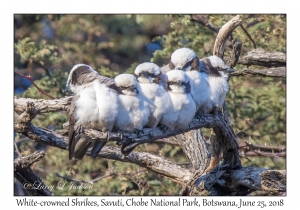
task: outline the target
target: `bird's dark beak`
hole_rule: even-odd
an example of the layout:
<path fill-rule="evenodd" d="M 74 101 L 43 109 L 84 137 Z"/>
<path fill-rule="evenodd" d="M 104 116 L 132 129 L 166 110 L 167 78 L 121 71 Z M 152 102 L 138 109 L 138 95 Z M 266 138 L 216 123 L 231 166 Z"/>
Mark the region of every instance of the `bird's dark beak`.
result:
<path fill-rule="evenodd" d="M 226 73 L 231 73 L 235 71 L 233 68 L 228 68 L 223 72 Z"/>
<path fill-rule="evenodd" d="M 187 83 L 184 83 L 185 89 L 185 93 L 190 93 L 191 89 L 190 83 L 189 82 L 185 82 Z"/>
<path fill-rule="evenodd" d="M 70 85 L 67 85 L 63 92 L 64 94 L 70 90 Z"/>
<path fill-rule="evenodd" d="M 162 78 L 162 74 L 160 72 L 160 74 L 156 76 L 153 80 L 153 82 L 159 84 L 161 82 Z"/>
<path fill-rule="evenodd" d="M 132 85 L 127 88 L 131 91 L 132 91 L 137 88 L 136 87 L 135 85 Z"/>
<path fill-rule="evenodd" d="M 149 76 L 147 72 L 144 71 L 140 73 L 146 78 L 148 78 L 148 76 Z"/>

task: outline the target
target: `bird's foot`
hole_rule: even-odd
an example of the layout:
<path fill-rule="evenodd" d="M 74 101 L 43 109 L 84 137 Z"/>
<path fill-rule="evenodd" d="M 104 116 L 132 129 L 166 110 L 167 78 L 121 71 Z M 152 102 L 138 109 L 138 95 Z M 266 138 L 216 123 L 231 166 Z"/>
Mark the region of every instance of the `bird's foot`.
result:
<path fill-rule="evenodd" d="M 143 136 L 141 135 L 145 133 L 144 132 L 143 130 L 136 129 L 135 128 L 134 133 L 139 137 Z"/>
<path fill-rule="evenodd" d="M 120 145 L 123 143 L 123 138 L 124 134 L 122 130 L 118 130 L 120 131 L 118 133 L 120 137 L 119 141 L 117 141 L 117 143 L 115 144 Z"/>
<path fill-rule="evenodd" d="M 166 133 L 168 129 L 168 127 L 164 125 L 160 124 L 159 123 L 157 127 L 161 130 L 162 130 L 163 133 Z"/>

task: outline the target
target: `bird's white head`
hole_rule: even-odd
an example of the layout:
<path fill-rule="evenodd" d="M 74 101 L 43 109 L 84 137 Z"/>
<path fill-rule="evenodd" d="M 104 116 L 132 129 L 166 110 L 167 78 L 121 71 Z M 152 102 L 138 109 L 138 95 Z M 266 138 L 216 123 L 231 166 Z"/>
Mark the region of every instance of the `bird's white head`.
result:
<path fill-rule="evenodd" d="M 84 85 L 91 82 L 95 80 L 98 75 L 99 77 L 99 73 L 94 70 L 91 66 L 84 64 L 76 64 L 78 65 L 74 65 L 69 74 L 68 79 L 66 85 L 66 89 L 63 91 L 66 92 L 70 90 L 74 93 L 76 94 L 80 89 L 79 87 L 82 85 Z"/>
<path fill-rule="evenodd" d="M 138 95 L 139 91 L 137 85 L 137 81 L 135 77 L 133 75 L 129 74 L 121 74 L 117 76 L 116 76 L 114 80 L 117 88 L 118 93 L 120 94 L 134 96 Z"/>
<path fill-rule="evenodd" d="M 180 48 L 176 50 L 175 50 L 171 56 L 171 60 L 169 64 L 170 69 L 172 70 L 176 69 L 175 70 L 189 71 L 192 70 L 198 70 L 199 66 L 199 60 L 197 56 L 194 51 L 188 48 Z"/>
<path fill-rule="evenodd" d="M 180 70 L 171 70 L 166 73 L 167 79 L 167 88 L 169 92 L 176 93 L 190 93 L 191 89 L 190 82 L 188 77 L 185 72 L 184 72 Z"/>
<path fill-rule="evenodd" d="M 232 68 L 228 67 L 225 63 L 220 57 L 214 55 L 212 56 L 207 57 L 210 59 L 211 64 L 213 67 L 218 69 L 218 71 L 224 71 L 226 73 L 230 73 L 236 71 Z"/>
<path fill-rule="evenodd" d="M 157 84 L 161 82 L 161 72 L 160 67 L 153 63 L 149 62 L 145 62 L 143 63 L 138 65 L 135 70 L 134 73 L 134 75 L 137 79 L 139 83 L 157 83 Z"/>

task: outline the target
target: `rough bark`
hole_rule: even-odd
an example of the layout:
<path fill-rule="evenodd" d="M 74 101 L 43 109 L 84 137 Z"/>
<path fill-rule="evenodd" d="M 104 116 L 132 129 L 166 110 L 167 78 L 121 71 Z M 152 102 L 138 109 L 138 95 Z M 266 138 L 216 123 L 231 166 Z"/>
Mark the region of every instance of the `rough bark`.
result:
<path fill-rule="evenodd" d="M 238 170 L 224 170 L 218 167 L 205 176 L 200 177 L 195 181 L 194 185 L 187 194 L 194 195 L 209 196 L 222 196 L 226 195 L 237 196 L 247 195 L 254 191 L 260 190 L 270 192 L 286 192 L 286 172 L 284 171 L 267 170 L 263 168 L 253 167 L 244 167 Z"/>
<path fill-rule="evenodd" d="M 145 152 L 137 152 L 133 151 L 128 155 L 126 156 L 122 155 L 122 154 L 119 148 L 106 146 L 102 149 L 99 155 L 99 156 L 103 158 L 107 158 L 117 160 L 124 162 L 128 162 L 133 163 L 146 168 L 153 171 L 165 176 L 170 179 L 182 184 L 190 180 L 192 174 L 189 170 L 182 168 L 172 161 L 162 157 L 152 154 Z"/>
<path fill-rule="evenodd" d="M 262 69 L 258 70 L 248 69 L 247 68 L 242 70 L 236 71 L 232 73 L 231 72 L 231 76 L 257 76 L 272 77 L 276 77 L 285 78 L 286 76 L 286 67 L 278 67 L 274 68 Z"/>
<path fill-rule="evenodd" d="M 210 155 L 209 151 L 208 150 L 206 142 L 200 129 L 196 129 L 198 130 L 191 130 L 183 134 L 177 135 L 173 137 L 178 144 L 181 148 L 187 157 L 191 165 L 191 171 L 200 173 L 205 171 L 205 170 L 208 166 Z"/>
<path fill-rule="evenodd" d="M 219 31 L 218 35 L 216 38 L 213 51 L 213 54 L 223 59 L 224 54 L 224 50 L 225 42 L 234 29 L 240 25 L 241 24 L 241 20 L 239 15 L 236 16 L 223 25 Z"/>
<path fill-rule="evenodd" d="M 238 41 L 234 41 L 233 43 L 233 47 L 231 55 L 227 61 L 227 66 L 231 67 L 229 68 L 234 68 L 236 65 L 239 59 L 241 52 L 242 47 L 242 43 Z"/>
<path fill-rule="evenodd" d="M 286 55 L 285 53 L 277 52 L 268 52 L 262 49 L 254 49 L 256 50 L 249 51 L 246 55 L 239 59 L 238 63 L 241 64 L 249 66 L 251 65 L 255 65 L 269 67 L 281 67 L 286 66 Z"/>
<path fill-rule="evenodd" d="M 51 192 L 43 182 L 42 179 L 35 174 L 30 167 L 33 163 L 38 161 L 46 155 L 47 154 L 43 151 L 37 152 L 37 151 L 32 154 L 28 156 L 22 157 L 17 158 L 14 162 L 14 177 L 22 184 L 23 188 L 27 190 L 30 195 L 48 196 L 53 194 Z"/>
<path fill-rule="evenodd" d="M 14 111 L 19 114 L 24 112 L 26 107 L 27 102 L 31 102 L 34 103 L 37 113 L 44 113 L 60 111 L 67 111 L 69 108 L 69 106 L 71 103 L 73 96 L 64 97 L 60 99 L 50 100 L 39 99 L 23 98 L 19 98 L 15 96 L 14 99 Z"/>

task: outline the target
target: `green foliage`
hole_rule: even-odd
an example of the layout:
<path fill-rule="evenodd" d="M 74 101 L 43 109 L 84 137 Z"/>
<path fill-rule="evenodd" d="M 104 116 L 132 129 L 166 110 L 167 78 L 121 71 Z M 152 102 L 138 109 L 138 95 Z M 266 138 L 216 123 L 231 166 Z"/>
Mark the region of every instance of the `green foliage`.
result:
<path fill-rule="evenodd" d="M 172 52 L 179 47 L 188 47 L 194 50 L 199 58 L 211 55 L 217 34 L 204 26 L 191 21 L 189 15 L 84 15 L 71 14 L 67 15 L 15 15 L 15 69 L 30 73 L 35 78 L 35 82 L 42 90 L 56 98 L 64 97 L 62 91 L 65 87 L 68 73 L 74 64 L 83 63 L 90 65 L 102 75 L 112 77 L 124 72 L 132 73 L 137 65 L 143 62 L 152 61 L 161 66 L 168 63 Z M 57 148 L 47 147 L 47 156 L 34 166 L 34 170 L 43 180 L 47 186 L 54 186 L 53 193 L 57 195 L 176 195 L 180 187 L 177 183 L 158 174 L 129 163 L 86 157 L 81 161 L 69 160 L 67 151 L 63 151 Z M 230 81 L 230 90 L 227 96 L 226 101 L 233 129 L 241 140 L 259 144 L 274 145 L 286 145 L 286 100 L 285 79 L 232 77 Z M 257 15 L 246 14 L 241 16 L 244 26 L 258 47 L 268 51 L 275 51 L 286 52 L 286 17 L 282 15 Z M 137 151 L 145 151 L 169 158 L 178 163 L 188 162 L 179 146 L 168 144 L 145 144 L 136 148 Z M 33 120 L 33 124 L 54 130 L 62 129 L 62 124 L 68 120 L 66 111 L 39 115 Z M 286 169 L 285 158 L 241 158 L 244 165 L 255 165 L 272 169 Z M 77 189 L 61 190 L 57 186 L 67 180 L 57 176 L 56 173 L 62 176 L 69 177 L 75 180 L 83 180 L 87 181 L 102 177 L 93 183 L 92 189 L 88 190 Z M 249 50 L 255 49 L 252 42 L 239 26 L 233 33 L 232 37 L 243 43 L 243 55 Z M 209 23 L 219 28 L 235 15 L 213 15 L 204 15 Z M 26 140 L 18 143 L 20 152 L 24 155 L 29 154 L 36 150 L 36 144 L 31 141 Z M 40 95 L 35 87 L 31 86 L 21 97 L 50 99 L 44 95 Z M 147 53 L 145 45 L 154 40 L 162 45 L 162 49 L 155 51 L 153 55 Z M 45 71 L 39 71 L 40 67 L 49 69 L 50 74 L 46 76 Z M 45 30 L 46 26 L 52 31 L 52 37 L 46 34 Z M 19 140 L 25 138 L 18 133 L 15 139 Z M 205 135 L 209 137 L 209 129 L 203 129 Z M 69 189 L 71 183 L 67 182 L 65 186 Z M 237 65 L 236 69 L 245 68 L 241 65 Z M 246 26 L 258 20 L 257 24 Z M 110 141 L 107 145 L 115 145 Z M 259 68 L 255 66 L 250 68 Z"/>
<path fill-rule="evenodd" d="M 30 37 L 25 37 L 24 39 L 20 40 L 16 43 L 14 45 L 15 53 L 20 56 L 20 62 L 23 63 L 29 63 L 31 64 L 35 62 L 43 66 L 48 65 L 54 63 L 57 58 L 57 51 L 56 53 L 57 48 L 56 46 L 47 44 L 48 43 L 44 40 L 43 40 L 38 43 L 33 42 Z"/>

